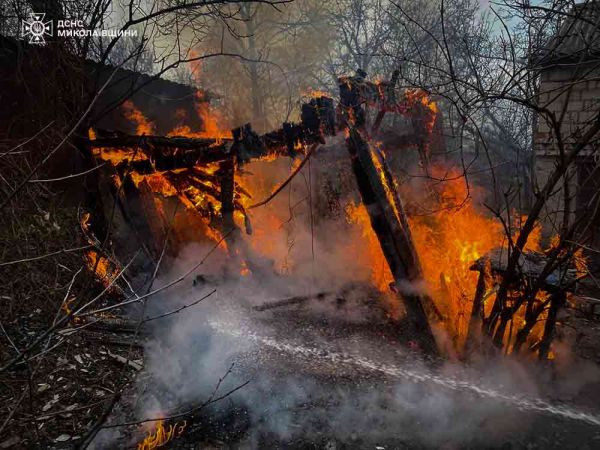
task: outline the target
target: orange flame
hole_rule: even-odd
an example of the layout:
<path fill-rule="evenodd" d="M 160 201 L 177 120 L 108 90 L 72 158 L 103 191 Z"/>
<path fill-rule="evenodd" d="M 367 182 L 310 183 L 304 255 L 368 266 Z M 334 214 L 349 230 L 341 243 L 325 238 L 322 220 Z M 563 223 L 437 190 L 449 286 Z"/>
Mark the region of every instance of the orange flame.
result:
<path fill-rule="evenodd" d="M 130 120 L 136 124 L 136 134 L 141 135 L 152 135 L 155 130 L 155 124 L 151 121 L 147 119 L 139 109 L 135 106 L 131 100 L 128 100 L 123 103 L 122 108 L 123 108 L 125 117 Z"/>
<path fill-rule="evenodd" d="M 420 89 L 407 89 L 404 93 L 404 99 L 401 112 L 405 114 L 411 112 L 418 115 L 423 116 L 422 118 L 425 128 L 428 133 L 432 132 L 435 122 L 436 117 L 439 111 L 438 106 L 424 90 Z"/>
<path fill-rule="evenodd" d="M 65 301 L 61 307 L 64 313 L 68 316 L 73 311 L 71 307 L 72 303 L 75 301 L 76 297 L 71 297 Z M 71 320 L 71 323 L 76 325 L 81 323 L 82 319 L 81 318 L 76 316 L 72 316 L 70 320 Z"/>
<path fill-rule="evenodd" d="M 417 252 L 419 256 L 427 286 L 438 308 L 446 318 L 450 333 L 460 342 L 466 336 L 478 274 L 470 269 L 475 260 L 492 250 L 502 245 L 504 236 L 500 223 L 486 216 L 476 208 L 472 197 L 475 193 L 472 186 L 470 193 L 458 170 L 448 172 L 438 167 L 431 168 L 434 177 L 448 180 L 436 186 L 437 199 L 433 203 L 432 211 L 410 217 L 409 221 Z"/>
<path fill-rule="evenodd" d="M 228 139 L 232 138 L 232 134 L 230 130 L 223 127 L 224 120 L 221 114 L 217 111 L 211 110 L 210 103 L 206 100 L 202 91 L 196 91 L 196 111 L 202 122 L 203 131 L 201 133 L 201 137 L 211 137 L 221 139 L 227 138 Z"/>
<path fill-rule="evenodd" d="M 181 423 L 172 424 L 167 428 L 165 428 L 163 419 L 156 423 L 156 426 L 154 432 L 148 432 L 147 437 L 142 442 L 137 444 L 137 450 L 151 450 L 162 447 L 175 438 L 179 437 L 183 432 L 187 424 L 185 421 Z"/>
<path fill-rule="evenodd" d="M 315 89 L 309 89 L 301 94 L 304 97 L 316 98 L 321 97 L 331 97 L 331 95 L 324 91 Z"/>
<path fill-rule="evenodd" d="M 476 206 L 473 196 L 478 197 L 477 188 L 471 186 L 469 191 L 458 170 L 448 171 L 440 167 L 431 167 L 433 177 L 447 180 L 430 189 L 430 199 L 420 199 L 419 204 L 431 205 L 431 209 L 421 214 L 413 214 L 409 219 L 410 229 L 421 264 L 426 287 L 443 316 L 449 332 L 453 336 L 457 348 L 461 347 L 466 336 L 478 275 L 469 269 L 475 261 L 492 250 L 506 244 L 504 232 L 500 223 L 493 218 L 488 217 Z M 362 205 L 349 204 L 346 208 L 347 219 L 361 228 L 366 250 L 363 255 L 371 268 L 371 283 L 384 293 L 389 291 L 389 285 L 393 280 L 378 240 L 372 229 L 366 208 Z M 537 225 L 526 247 L 527 251 L 539 249 L 540 245 L 541 227 Z M 402 189 L 411 193 L 404 198 L 414 198 L 417 189 L 413 185 Z M 386 180 L 384 184 L 386 191 L 391 189 Z M 383 177 L 380 165 L 376 163 L 379 173 Z"/>
<path fill-rule="evenodd" d="M 345 210 L 346 218 L 349 223 L 356 224 L 361 231 L 361 237 L 363 238 L 364 252 L 361 256 L 365 261 L 365 263 L 371 270 L 370 281 L 380 292 L 384 293 L 389 292 L 389 286 L 394 280 L 382 251 L 377 237 L 372 229 L 368 212 L 365 206 L 361 203 L 357 205 L 351 202 L 346 206 Z"/>

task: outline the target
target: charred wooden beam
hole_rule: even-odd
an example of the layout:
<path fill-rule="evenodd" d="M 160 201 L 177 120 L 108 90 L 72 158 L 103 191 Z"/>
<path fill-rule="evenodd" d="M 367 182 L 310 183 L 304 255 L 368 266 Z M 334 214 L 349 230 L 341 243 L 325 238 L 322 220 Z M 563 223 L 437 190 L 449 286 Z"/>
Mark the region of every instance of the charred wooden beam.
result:
<path fill-rule="evenodd" d="M 365 117 L 364 105 L 373 106 L 379 111 L 379 115 L 375 122 L 379 126 L 378 122 L 382 120 L 385 112 L 403 112 L 403 104 L 401 100 L 397 98 L 395 89 L 399 78 L 400 72 L 396 69 L 389 80 L 373 82 L 366 79 L 367 73 L 359 69 L 354 76 L 343 76 L 338 78 L 338 82 L 340 93 L 340 104 L 343 109 L 351 109 L 355 120 L 355 124 L 360 127 L 364 124 Z"/>
<path fill-rule="evenodd" d="M 216 138 L 195 138 L 175 136 L 171 137 L 163 136 L 141 135 L 130 135 L 118 132 L 114 132 L 106 130 L 97 130 L 97 138 L 88 140 L 88 144 L 94 147 L 130 148 L 140 147 L 145 144 L 152 146 L 185 150 L 195 150 L 208 148 L 212 146 L 216 146 L 220 141 Z"/>
<path fill-rule="evenodd" d="M 332 292 L 322 292 L 315 294 L 311 295 L 299 296 L 295 296 L 262 304 L 251 308 L 256 311 L 264 311 L 278 308 L 288 306 L 295 305 L 307 302 L 311 300 L 323 300 L 328 296 L 332 295 Z"/>
<path fill-rule="evenodd" d="M 170 170 L 180 168 L 191 167 L 201 164 L 207 164 L 224 160 L 231 154 L 231 142 L 221 141 L 211 138 L 166 137 L 162 136 L 148 136 L 126 135 L 103 130 L 99 130 L 97 135 L 101 136 L 86 143 L 94 148 L 110 148 L 127 150 L 131 154 L 138 152 L 148 157 L 148 161 L 140 160 L 130 161 L 129 164 L 134 165 L 134 170 L 144 172 L 151 170 Z"/>
<path fill-rule="evenodd" d="M 483 322 L 484 314 L 483 308 L 484 306 L 484 299 L 486 291 L 486 272 L 484 267 L 479 273 L 473 304 L 471 312 L 465 345 L 465 353 L 468 354 L 474 351 L 480 346 L 481 334 L 481 326 Z"/>
<path fill-rule="evenodd" d="M 231 138 L 198 138 L 175 136 L 171 137 L 161 136 L 129 135 L 103 130 L 96 130 L 97 138 L 84 140 L 86 144 L 94 148 L 104 148 L 125 149 L 132 154 L 137 151 L 148 156 L 148 161 L 131 161 L 127 162 L 142 173 L 150 173 L 152 169 L 161 171 L 192 167 L 198 165 L 224 161 L 232 157 L 236 158 L 238 163 L 244 163 L 257 158 L 280 156 L 300 157 L 304 145 L 324 142 L 324 135 L 335 135 L 335 113 L 333 99 L 323 96 L 312 99 L 302 107 L 301 123 L 283 123 L 280 129 L 260 135 L 254 132 L 250 124 L 234 129 Z"/>
<path fill-rule="evenodd" d="M 383 157 L 373 152 L 357 128 L 350 127 L 347 148 L 350 154 L 353 169 L 361 196 L 370 218 L 371 225 L 378 239 L 399 291 L 406 306 L 408 317 L 417 338 L 427 352 L 437 353 L 435 341 L 429 320 L 439 315 L 432 300 L 426 295 L 417 292 L 422 281 L 422 271 L 412 238 L 402 203 L 389 179 L 390 175 Z"/>
<path fill-rule="evenodd" d="M 301 115 L 301 121 L 305 129 L 308 133 L 318 137 L 325 136 L 331 136 L 336 134 L 336 120 L 334 104 L 332 99 L 328 97 L 322 96 L 313 98 L 308 103 L 302 104 Z"/>
<path fill-rule="evenodd" d="M 234 180 L 235 174 L 235 161 L 233 157 L 230 158 L 220 163 L 218 172 L 217 173 L 220 189 L 221 212 L 223 233 L 226 233 L 230 230 L 236 227 L 234 220 L 234 212 L 235 208 L 234 203 L 234 190 L 235 184 Z M 231 236 L 231 239 L 235 239 L 235 236 Z"/>

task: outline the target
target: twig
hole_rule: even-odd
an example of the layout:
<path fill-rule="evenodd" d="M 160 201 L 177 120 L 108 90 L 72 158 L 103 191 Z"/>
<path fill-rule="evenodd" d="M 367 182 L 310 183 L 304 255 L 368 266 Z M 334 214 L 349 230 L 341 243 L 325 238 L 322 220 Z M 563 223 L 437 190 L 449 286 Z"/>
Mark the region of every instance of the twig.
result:
<path fill-rule="evenodd" d="M 107 163 L 103 163 L 101 164 L 96 166 L 83 172 L 78 173 L 65 176 L 56 178 L 48 179 L 38 179 L 30 180 L 27 182 L 32 183 L 38 183 L 49 182 L 60 181 L 85 175 L 104 166 Z"/>
<path fill-rule="evenodd" d="M 65 409 L 58 411 L 45 414 L 41 416 L 35 418 L 36 421 L 41 421 L 46 420 L 51 417 L 64 414 L 70 414 L 74 412 L 83 410 L 88 409 L 106 402 L 108 399 L 104 399 L 97 402 L 71 409 Z"/>
<path fill-rule="evenodd" d="M 82 314 L 78 314 L 79 317 L 84 317 L 113 309 L 130 304 L 142 301 L 143 300 L 165 290 L 182 281 L 205 262 L 206 260 L 219 246 L 236 228 L 232 228 L 216 243 L 200 262 L 194 266 L 181 276 L 162 287 L 154 290 L 136 298 L 132 299 L 113 305 L 102 308 Z"/>
<path fill-rule="evenodd" d="M 10 150 L 6 151 L 7 152 L 0 153 L 0 158 L 12 153 L 19 148 L 24 146 L 26 145 L 33 140 L 42 133 L 56 121 L 53 120 L 50 122 L 40 130 L 34 135 L 23 142 L 17 145 Z"/>
<path fill-rule="evenodd" d="M 10 265 L 34 261 L 42 259 L 60 254 L 74 252 L 88 249 L 94 247 L 91 245 L 84 246 L 70 249 L 64 249 L 54 252 L 43 255 L 30 258 L 23 259 L 0 263 L 0 267 Z"/>
<path fill-rule="evenodd" d="M 106 425 L 101 428 L 114 428 L 137 425 L 143 424 L 149 422 L 161 421 L 174 419 L 187 416 L 196 412 L 229 396 L 241 389 L 250 383 L 250 379 L 220 396 L 215 398 L 215 395 L 222 383 L 232 371 L 233 363 L 224 376 L 220 378 L 211 396 L 204 402 L 200 405 L 183 412 L 168 416 L 153 418 L 143 419 L 136 421 L 107 425 Z"/>
<path fill-rule="evenodd" d="M 52 326 L 47 329 L 32 342 L 26 349 L 22 350 L 22 353 L 11 360 L 0 368 L 0 373 L 2 373 L 21 361 L 26 355 L 29 352 L 39 344 L 54 331 L 73 316 L 79 311 L 93 303 L 103 295 L 110 288 L 129 266 L 137 256 L 139 254 L 139 250 L 130 261 L 101 293 L 85 305 L 76 311 L 71 311 L 59 320 L 54 322 Z"/>
<path fill-rule="evenodd" d="M 81 444 L 76 448 L 81 449 L 86 449 L 90 444 L 103 426 L 102 425 L 107 419 L 114 407 L 117 403 L 121 396 L 121 391 L 116 391 L 111 400 L 104 410 L 102 414 L 93 426 L 82 439 Z"/>
<path fill-rule="evenodd" d="M 55 147 L 41 160 L 7 197 L 0 205 L 0 209 L 3 209 L 14 197 L 20 190 L 47 161 L 54 155 L 71 136 L 78 128 L 90 112 L 93 106 L 101 94 L 111 81 L 119 68 L 117 65 L 104 84 L 99 90 L 88 106 L 86 110 L 71 129 Z"/>
<path fill-rule="evenodd" d="M 171 315 L 176 314 L 199 303 L 205 299 L 213 295 L 216 291 L 216 288 L 209 293 L 201 298 L 189 304 L 183 306 L 177 309 L 157 316 L 144 319 L 142 322 L 143 323 L 149 322 L 155 320 L 166 317 Z"/>
<path fill-rule="evenodd" d="M 319 144 L 313 144 L 307 153 L 303 160 L 298 166 L 283 183 L 276 188 L 266 199 L 258 203 L 249 206 L 247 209 L 252 209 L 257 207 L 262 206 L 268 203 L 282 191 L 301 170 L 308 161 L 314 152 L 318 147 Z"/>

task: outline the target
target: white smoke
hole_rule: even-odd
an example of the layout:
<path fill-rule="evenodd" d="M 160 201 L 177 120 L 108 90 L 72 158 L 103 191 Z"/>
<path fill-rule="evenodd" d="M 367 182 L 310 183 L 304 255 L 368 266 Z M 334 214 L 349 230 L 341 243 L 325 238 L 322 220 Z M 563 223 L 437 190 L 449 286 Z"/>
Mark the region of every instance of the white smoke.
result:
<path fill-rule="evenodd" d="M 487 360 L 470 368 L 458 363 L 426 362 L 397 341 L 386 309 L 376 295 L 355 281 L 368 282 L 360 254 L 349 254 L 343 244 L 349 239 L 360 239 L 353 229 L 343 228 L 335 221 L 324 221 L 310 231 L 306 206 L 292 221 L 294 228 L 271 227 L 269 236 L 248 237 L 272 246 L 269 253 L 278 268 L 285 257 L 293 261 L 284 277 L 276 272 L 228 279 L 224 276 L 228 262 L 223 252 L 215 252 L 193 275 L 149 301 L 145 314 L 152 317 L 190 304 L 216 288 L 216 293 L 195 306 L 151 323 L 152 339 L 145 348 L 146 377 L 136 387 L 135 419 L 144 419 L 177 413 L 200 404 L 212 395 L 219 379 L 234 365 L 215 395 L 220 395 L 248 381 L 247 385 L 206 412 L 217 420 L 238 408 L 246 414 L 242 433 L 235 438 L 246 448 L 264 448 L 295 441 L 325 447 L 337 442 L 357 448 L 370 448 L 374 445 L 397 447 L 455 448 L 460 447 L 496 446 L 519 438 L 529 427 L 541 422 L 585 424 L 583 436 L 600 423 L 598 416 L 538 400 L 545 395 L 546 382 L 527 366 L 508 358 L 496 361 Z M 156 281 L 155 288 L 168 284 L 199 262 L 210 250 L 210 246 L 191 243 Z M 576 377 L 565 368 L 568 396 L 579 392 L 599 373 L 597 368 L 587 368 L 584 377 Z M 254 307 L 296 296 L 313 296 L 321 292 L 329 293 L 319 298 L 305 299 L 287 306 L 257 311 Z M 284 210 L 305 192 L 295 193 L 295 198 L 277 198 L 272 210 Z M 109 442 L 109 432 L 103 432 L 96 442 Z M 255 222 L 268 219 L 266 213 L 254 215 Z M 339 294 L 350 282 L 352 287 Z"/>

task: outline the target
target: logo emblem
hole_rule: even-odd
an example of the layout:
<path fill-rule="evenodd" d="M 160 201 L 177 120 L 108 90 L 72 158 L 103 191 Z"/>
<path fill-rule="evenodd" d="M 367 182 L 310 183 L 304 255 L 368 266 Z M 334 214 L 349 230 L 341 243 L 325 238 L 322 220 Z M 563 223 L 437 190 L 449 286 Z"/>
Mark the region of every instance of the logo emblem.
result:
<path fill-rule="evenodd" d="M 29 20 L 23 20 L 22 27 L 22 32 L 23 36 L 29 36 L 29 44 L 39 44 L 43 45 L 46 43 L 45 36 L 52 36 L 52 27 L 53 29 L 52 21 L 44 21 L 45 13 L 31 13 Z"/>

